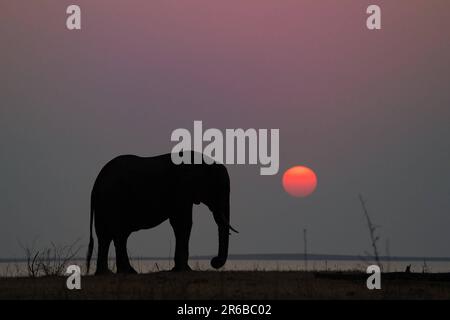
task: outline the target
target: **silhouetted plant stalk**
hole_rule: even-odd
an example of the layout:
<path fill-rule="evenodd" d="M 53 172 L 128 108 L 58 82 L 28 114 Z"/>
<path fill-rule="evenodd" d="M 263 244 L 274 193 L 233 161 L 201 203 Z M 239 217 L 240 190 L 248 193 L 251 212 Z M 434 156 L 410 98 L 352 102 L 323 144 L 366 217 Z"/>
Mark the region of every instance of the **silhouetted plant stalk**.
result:
<path fill-rule="evenodd" d="M 303 230 L 304 248 L 304 263 L 305 271 L 309 270 L 308 269 L 308 259 L 307 242 L 307 230 L 305 227 Z"/>
<path fill-rule="evenodd" d="M 370 238 L 373 251 L 373 257 L 375 258 L 376 264 L 381 268 L 379 269 L 383 269 L 383 267 L 380 261 L 378 248 L 377 244 L 380 239 L 381 238 L 377 235 L 376 234 L 376 230 L 380 227 L 378 226 L 373 224 L 373 223 L 368 212 L 366 205 L 366 203 L 361 194 L 359 194 L 359 198 L 363 211 L 365 217 L 367 222 L 367 226 L 369 231 Z"/>
<path fill-rule="evenodd" d="M 429 271 L 429 269 L 426 261 L 424 258 L 422 268 L 422 273 L 428 273 Z"/>
<path fill-rule="evenodd" d="M 27 262 L 27 271 L 29 277 L 37 277 L 41 275 L 48 276 L 59 276 L 64 274 L 67 266 L 77 255 L 81 248 L 78 244 L 78 240 L 69 245 L 63 246 L 58 246 L 51 242 L 50 247 L 39 250 L 35 249 L 35 243 L 30 247 L 22 245 L 21 246 L 25 253 Z"/>
<path fill-rule="evenodd" d="M 389 239 L 387 239 L 385 244 L 385 248 L 387 263 L 386 271 L 389 272 L 390 272 L 391 257 L 390 256 L 390 243 Z"/>

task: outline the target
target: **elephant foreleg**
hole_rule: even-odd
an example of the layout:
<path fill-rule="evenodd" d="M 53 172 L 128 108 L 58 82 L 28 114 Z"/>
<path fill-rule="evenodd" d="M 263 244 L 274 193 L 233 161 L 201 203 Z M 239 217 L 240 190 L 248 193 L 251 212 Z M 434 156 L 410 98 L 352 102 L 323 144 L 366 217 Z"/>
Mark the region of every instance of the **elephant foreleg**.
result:
<path fill-rule="evenodd" d="M 117 273 L 122 273 L 135 274 L 137 273 L 131 265 L 129 259 L 126 246 L 127 244 L 127 237 L 117 237 L 119 238 L 114 238 L 114 243 L 116 251 L 116 259 Z"/>
<path fill-rule="evenodd" d="M 189 241 L 192 225 L 192 213 L 181 217 L 175 217 L 170 219 L 170 224 L 172 225 L 175 235 L 176 240 L 175 255 L 174 259 L 175 265 L 172 271 L 190 271 L 191 269 L 188 264 L 189 252 Z"/>

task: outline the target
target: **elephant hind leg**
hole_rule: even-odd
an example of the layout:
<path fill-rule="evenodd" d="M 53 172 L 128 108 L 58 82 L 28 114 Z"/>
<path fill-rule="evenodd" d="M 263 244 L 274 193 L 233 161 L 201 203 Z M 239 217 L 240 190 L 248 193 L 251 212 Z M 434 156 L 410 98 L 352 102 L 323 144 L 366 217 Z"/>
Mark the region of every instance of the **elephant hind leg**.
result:
<path fill-rule="evenodd" d="M 114 243 L 116 251 L 116 257 L 117 273 L 133 274 L 137 274 L 136 270 L 131 266 L 127 252 L 127 247 L 126 249 L 127 241 L 127 237 L 116 237 L 118 238 L 114 238 Z"/>
<path fill-rule="evenodd" d="M 110 244 L 112 240 L 112 238 L 104 236 L 98 236 L 98 250 L 97 263 L 95 275 L 108 274 L 112 273 L 111 272 L 108 268 L 108 256 Z"/>

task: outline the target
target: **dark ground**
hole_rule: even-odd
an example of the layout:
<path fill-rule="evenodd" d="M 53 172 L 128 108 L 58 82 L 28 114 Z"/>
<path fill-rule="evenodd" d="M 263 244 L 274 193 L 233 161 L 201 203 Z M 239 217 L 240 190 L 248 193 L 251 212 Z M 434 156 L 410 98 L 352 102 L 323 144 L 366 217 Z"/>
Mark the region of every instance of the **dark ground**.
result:
<path fill-rule="evenodd" d="M 320 272 L 295 272 L 231 271 L 227 272 L 207 271 L 197 271 L 185 273 L 162 272 L 127 276 L 113 275 L 96 277 L 92 276 L 86 276 L 81 279 L 82 290 L 67 290 L 65 277 L 15 278 L 0 278 L 0 299 L 208 299 L 369 299 L 450 299 L 450 274 L 416 274 L 394 273 L 382 274 L 382 290 L 368 290 L 366 286 L 367 275 L 362 273 Z"/>

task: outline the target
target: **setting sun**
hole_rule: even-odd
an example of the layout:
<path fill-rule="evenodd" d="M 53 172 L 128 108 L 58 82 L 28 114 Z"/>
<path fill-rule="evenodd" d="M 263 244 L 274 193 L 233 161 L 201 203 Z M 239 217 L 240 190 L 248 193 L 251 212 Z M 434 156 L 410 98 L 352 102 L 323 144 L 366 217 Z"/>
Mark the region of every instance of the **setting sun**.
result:
<path fill-rule="evenodd" d="M 317 186 L 317 177 L 313 170 L 307 167 L 303 166 L 295 166 L 285 171 L 283 175 L 282 182 L 284 188 L 286 192 L 295 197 L 306 197 L 313 193 Z"/>

